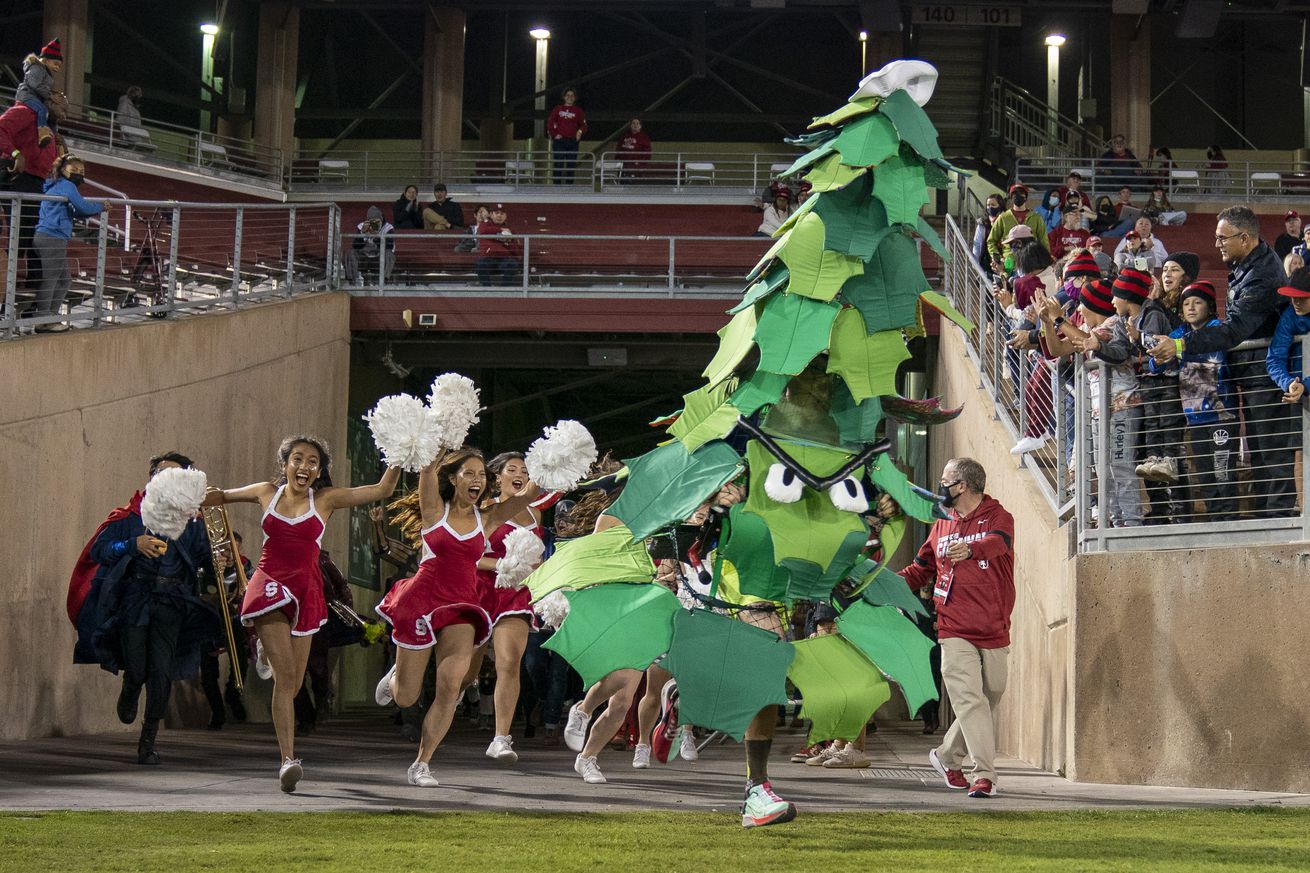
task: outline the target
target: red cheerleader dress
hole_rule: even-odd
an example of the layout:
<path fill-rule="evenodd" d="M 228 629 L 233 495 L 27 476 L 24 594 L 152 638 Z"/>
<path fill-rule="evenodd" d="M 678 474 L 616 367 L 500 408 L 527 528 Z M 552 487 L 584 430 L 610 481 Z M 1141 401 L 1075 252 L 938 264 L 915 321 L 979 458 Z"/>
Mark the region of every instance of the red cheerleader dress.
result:
<path fill-rule="evenodd" d="M 536 617 L 531 605 L 531 594 L 528 588 L 521 586 L 509 588 L 496 586 L 496 572 L 478 569 L 478 575 L 483 591 L 484 601 L 493 626 L 506 616 L 521 615 L 536 629 Z M 532 531 L 540 538 L 542 534 L 540 527 L 535 521 L 525 528 L 511 520 L 498 528 L 490 537 L 485 556 L 498 559 L 505 556 L 505 538 L 515 529 L 522 528 Z"/>
<path fill-rule="evenodd" d="M 264 514 L 261 525 L 265 540 L 258 564 L 244 595 L 240 617 L 243 625 L 252 626 L 254 618 L 276 610 L 284 612 L 291 621 L 291 633 L 298 636 L 314 634 L 327 622 L 328 615 L 319 563 L 319 555 L 325 524 L 316 511 L 312 488 L 309 492 L 309 507 L 305 513 L 293 519 L 281 515 L 275 510 L 286 484 L 279 487 Z"/>
<path fill-rule="evenodd" d="M 437 633 L 447 625 L 470 624 L 474 626 L 476 642 L 479 646 L 489 638 L 492 624 L 490 616 L 484 607 L 477 575 L 477 564 L 487 545 L 481 517 L 475 510 L 477 528 L 461 536 L 448 525 L 449 504 L 439 523 L 422 532 L 423 554 L 418 571 L 414 576 L 397 582 L 375 610 L 392 625 L 392 641 L 399 646 L 412 649 L 423 649 L 435 645 Z"/>

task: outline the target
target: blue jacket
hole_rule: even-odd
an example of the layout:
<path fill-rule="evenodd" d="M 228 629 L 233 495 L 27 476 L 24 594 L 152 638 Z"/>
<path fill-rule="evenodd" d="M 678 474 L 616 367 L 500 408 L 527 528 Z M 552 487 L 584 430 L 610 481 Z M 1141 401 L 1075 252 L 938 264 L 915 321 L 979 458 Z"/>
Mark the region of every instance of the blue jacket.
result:
<path fill-rule="evenodd" d="M 1292 306 L 1288 305 L 1282 312 L 1269 347 L 1267 351 L 1266 366 L 1269 376 L 1282 391 L 1286 392 L 1294 380 L 1304 377 L 1304 370 L 1301 358 L 1301 342 L 1294 337 L 1310 332 L 1310 315 L 1302 316 L 1297 315 Z"/>
<path fill-rule="evenodd" d="M 1187 338 L 1186 349 L 1181 362 L 1176 361 L 1162 365 L 1147 357 L 1147 366 L 1151 373 L 1166 373 L 1176 369 L 1179 375 L 1179 394 L 1184 414 L 1189 424 L 1195 426 L 1212 424 L 1232 419 L 1236 404 L 1231 385 L 1226 351 L 1197 352 L 1192 350 L 1192 344 L 1188 336 L 1198 329 L 1185 323 L 1169 333 L 1171 339 Z M 1211 328 L 1224 325 L 1217 319 L 1212 319 L 1201 328 Z"/>
<path fill-rule="evenodd" d="M 74 217 L 83 218 L 97 215 L 102 212 L 102 205 L 84 199 L 79 193 L 77 186 L 67 178 L 60 177 L 54 180 L 46 180 L 43 193 L 53 196 L 61 196 L 67 198 L 67 202 L 53 201 L 41 201 L 39 218 L 35 231 L 44 235 L 67 240 L 71 238 Z"/>
<path fill-rule="evenodd" d="M 200 572 L 213 561 L 204 522 L 192 520 L 178 540 L 169 540 L 166 559 L 147 558 L 136 553 L 134 540 L 146 531 L 140 515 L 133 513 L 106 525 L 91 547 L 89 556 L 101 565 L 86 601 L 77 618 L 78 641 L 74 653 L 74 663 L 98 663 L 104 669 L 116 673 L 124 667 L 123 634 L 127 628 L 147 625 L 150 619 L 151 590 L 139 583 L 133 571 L 138 567 L 149 573 L 177 574 L 191 583 L 190 589 L 178 589 L 170 595 L 184 610 L 185 616 L 171 665 L 171 675 L 175 678 L 190 678 L 198 668 L 199 659 L 220 630 L 217 613 L 198 597 Z"/>

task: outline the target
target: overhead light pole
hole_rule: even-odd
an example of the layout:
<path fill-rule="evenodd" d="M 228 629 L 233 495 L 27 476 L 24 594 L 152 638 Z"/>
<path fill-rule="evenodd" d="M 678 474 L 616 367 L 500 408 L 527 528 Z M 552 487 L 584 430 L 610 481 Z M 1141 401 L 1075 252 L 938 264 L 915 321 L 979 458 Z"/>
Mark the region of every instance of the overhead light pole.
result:
<path fill-rule="evenodd" d="M 549 29 L 540 26 L 532 28 L 529 33 L 536 41 L 535 77 L 534 88 L 536 95 L 535 106 L 537 117 L 534 127 L 534 138 L 539 141 L 545 137 L 545 121 L 547 78 L 548 49 L 551 33 Z"/>
<path fill-rule="evenodd" d="M 212 103 L 214 96 L 213 88 L 214 84 L 214 73 L 213 54 L 215 41 L 219 31 L 218 25 L 211 23 L 200 24 L 200 30 L 202 34 L 202 81 L 206 87 L 201 88 L 201 99 L 207 103 Z M 212 117 L 209 110 L 203 110 L 200 117 L 200 130 L 207 132 L 211 130 Z"/>
<path fill-rule="evenodd" d="M 860 45 L 861 63 L 861 80 L 867 73 L 867 54 L 868 32 L 865 30 L 860 30 L 858 36 Z"/>
<path fill-rule="evenodd" d="M 1067 41 L 1065 35 L 1058 33 L 1051 33 L 1045 37 L 1045 44 L 1047 48 L 1047 102 L 1049 109 L 1048 134 L 1053 144 L 1058 136 L 1059 96 L 1059 75 L 1060 49 Z"/>

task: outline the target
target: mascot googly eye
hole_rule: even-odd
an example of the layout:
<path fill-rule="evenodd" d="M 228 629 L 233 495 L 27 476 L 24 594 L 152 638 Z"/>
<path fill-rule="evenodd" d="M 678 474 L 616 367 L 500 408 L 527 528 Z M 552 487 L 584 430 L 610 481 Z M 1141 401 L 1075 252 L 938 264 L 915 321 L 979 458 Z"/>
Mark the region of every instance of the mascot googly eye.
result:
<path fill-rule="evenodd" d="M 795 503 L 802 498 L 805 485 L 795 472 L 783 463 L 774 463 L 770 468 L 765 483 L 765 491 L 768 497 L 776 502 L 786 504 Z"/>
<path fill-rule="evenodd" d="M 861 484 L 856 478 L 849 476 L 829 487 L 828 494 L 831 502 L 838 510 L 857 513 L 863 513 L 868 510 L 869 504 Z"/>

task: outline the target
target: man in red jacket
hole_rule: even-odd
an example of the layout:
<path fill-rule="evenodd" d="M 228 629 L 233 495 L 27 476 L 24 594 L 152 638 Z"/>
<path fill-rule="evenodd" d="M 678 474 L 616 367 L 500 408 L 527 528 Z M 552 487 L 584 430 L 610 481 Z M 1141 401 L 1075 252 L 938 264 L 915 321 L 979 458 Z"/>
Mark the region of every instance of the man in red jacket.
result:
<path fill-rule="evenodd" d="M 62 138 L 56 137 L 41 147 L 35 112 L 22 103 L 16 103 L 0 115 L 0 163 L 9 173 L 3 189 L 19 193 L 40 194 L 61 150 Z M 24 259 L 27 267 L 22 286 L 34 290 L 42 284 L 41 265 L 32 245 L 40 204 L 39 200 L 24 201 L 20 209 L 19 230 L 19 256 Z M 60 92 L 53 93 L 48 108 L 50 117 L 56 125 L 66 117 L 68 100 Z"/>
<path fill-rule="evenodd" d="M 587 130 L 587 122 L 584 110 L 576 104 L 577 94 L 573 88 L 566 88 L 563 94 L 563 103 L 556 106 L 550 113 L 547 123 L 547 132 L 552 141 L 552 148 L 554 155 L 554 184 L 572 184 L 580 139 Z"/>
<path fill-rule="evenodd" d="M 912 563 L 899 572 L 915 591 L 932 582 L 942 656 L 942 676 L 956 719 L 939 747 L 929 752 L 929 761 L 952 789 L 968 789 L 969 797 L 991 797 L 996 793 L 994 713 L 1006 687 L 1010 616 L 1016 599 L 1013 578 L 1013 516 L 985 492 L 986 472 L 976 460 L 956 457 L 945 465 L 940 482 L 942 505 L 952 512 L 950 518 L 936 521 Z M 974 761 L 973 782 L 967 781 L 961 767 L 967 753 Z"/>

